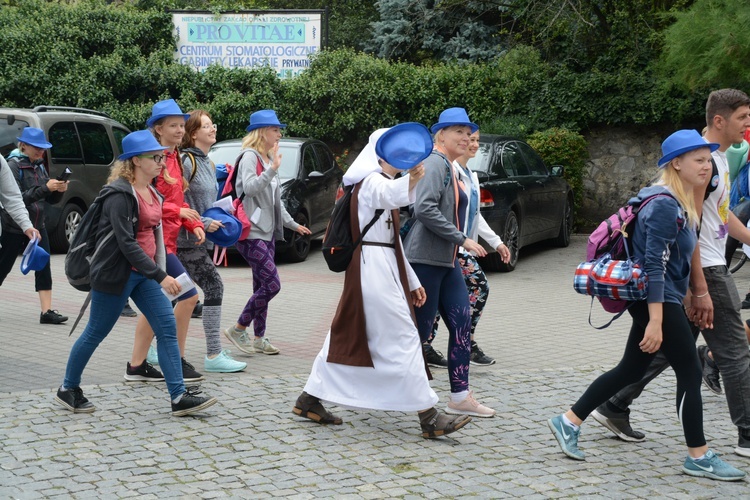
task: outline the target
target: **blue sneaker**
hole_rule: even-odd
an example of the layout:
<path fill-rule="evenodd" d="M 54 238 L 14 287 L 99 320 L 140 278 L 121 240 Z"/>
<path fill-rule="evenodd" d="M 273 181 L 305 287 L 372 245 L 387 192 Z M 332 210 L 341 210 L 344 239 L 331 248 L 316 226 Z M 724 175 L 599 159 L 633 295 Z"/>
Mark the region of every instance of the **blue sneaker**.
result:
<path fill-rule="evenodd" d="M 699 477 L 704 477 L 716 480 L 725 481 L 741 481 L 746 475 L 746 473 L 728 464 L 720 459 L 713 451 L 709 450 L 701 460 L 695 460 L 688 456 L 685 460 L 683 467 L 683 471 L 689 475 Z"/>
<path fill-rule="evenodd" d="M 559 444 L 564 454 L 571 458 L 578 460 L 585 460 L 585 456 L 583 452 L 578 449 L 578 438 L 580 434 L 580 428 L 575 430 L 564 422 L 562 415 L 560 415 L 548 420 L 548 425 Z"/>
<path fill-rule="evenodd" d="M 159 365 L 158 355 L 157 350 L 153 346 L 149 346 L 149 348 L 147 356 L 147 362 L 152 365 L 154 366 Z"/>
<path fill-rule="evenodd" d="M 204 361 L 205 372 L 226 373 L 238 372 L 246 369 L 247 363 L 234 360 L 230 356 L 231 351 L 227 349 L 221 351 L 221 353 L 212 359 L 206 357 Z"/>

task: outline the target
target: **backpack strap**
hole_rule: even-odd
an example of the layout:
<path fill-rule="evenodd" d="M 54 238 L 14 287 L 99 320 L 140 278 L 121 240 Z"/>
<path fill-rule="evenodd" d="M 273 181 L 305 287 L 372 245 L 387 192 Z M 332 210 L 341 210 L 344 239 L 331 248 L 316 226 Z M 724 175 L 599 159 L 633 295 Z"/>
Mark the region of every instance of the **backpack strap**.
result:
<path fill-rule="evenodd" d="M 76 319 L 70 331 L 69 336 L 70 337 L 77 326 L 88 307 L 91 300 L 91 291 L 89 291 L 82 306 Z"/>
<path fill-rule="evenodd" d="M 191 165 L 192 169 L 191 174 L 188 180 L 188 183 L 192 182 L 192 181 L 196 174 L 197 170 L 197 164 L 194 155 L 190 152 L 186 151 L 183 155 L 181 159 L 181 165 L 184 165 L 185 157 L 189 157 L 191 161 Z M 183 174 L 184 176 L 184 171 Z"/>
<path fill-rule="evenodd" d="M 591 303 L 589 315 L 588 319 L 589 325 L 598 330 L 603 330 L 610 326 L 614 321 L 618 319 L 632 306 L 634 302 L 630 302 L 627 307 L 618 313 L 613 317 L 605 324 L 601 326 L 594 326 L 591 321 L 592 310 L 595 297 L 593 295 L 591 298 Z"/>

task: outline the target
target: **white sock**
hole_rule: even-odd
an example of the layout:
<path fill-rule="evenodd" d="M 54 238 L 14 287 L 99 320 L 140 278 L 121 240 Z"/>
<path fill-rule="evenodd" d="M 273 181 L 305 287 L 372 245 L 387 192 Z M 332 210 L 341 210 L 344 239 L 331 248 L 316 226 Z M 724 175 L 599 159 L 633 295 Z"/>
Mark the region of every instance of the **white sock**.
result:
<path fill-rule="evenodd" d="M 176 399 L 172 400 L 172 403 L 177 404 L 180 402 L 184 394 L 179 395 Z"/>
<path fill-rule="evenodd" d="M 458 392 L 454 393 L 451 393 L 450 396 L 451 402 L 455 403 L 459 403 L 465 400 L 469 393 L 468 389 L 465 391 Z"/>
<path fill-rule="evenodd" d="M 63 392 L 67 392 L 69 389 L 65 387 L 64 386 L 64 385 L 60 387 L 60 390 Z"/>
<path fill-rule="evenodd" d="M 575 431 L 578 431 L 579 427 L 579 426 L 570 421 L 566 415 L 564 413 L 562 416 L 563 421 Z"/>
<path fill-rule="evenodd" d="M 704 459 L 706 455 L 704 454 L 699 457 L 689 457 L 694 461 L 699 461 Z"/>

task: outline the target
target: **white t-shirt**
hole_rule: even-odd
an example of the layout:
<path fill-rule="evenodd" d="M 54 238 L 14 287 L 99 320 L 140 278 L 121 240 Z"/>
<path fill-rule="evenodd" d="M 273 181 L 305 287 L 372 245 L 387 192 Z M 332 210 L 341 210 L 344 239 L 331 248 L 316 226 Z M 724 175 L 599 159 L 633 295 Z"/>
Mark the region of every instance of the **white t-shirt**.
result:
<path fill-rule="evenodd" d="M 718 170 L 718 186 L 703 203 L 702 223 L 699 241 L 700 248 L 701 266 L 705 267 L 726 265 L 725 248 L 728 234 L 729 202 L 730 189 L 728 164 L 725 153 L 717 150 L 711 153 Z"/>

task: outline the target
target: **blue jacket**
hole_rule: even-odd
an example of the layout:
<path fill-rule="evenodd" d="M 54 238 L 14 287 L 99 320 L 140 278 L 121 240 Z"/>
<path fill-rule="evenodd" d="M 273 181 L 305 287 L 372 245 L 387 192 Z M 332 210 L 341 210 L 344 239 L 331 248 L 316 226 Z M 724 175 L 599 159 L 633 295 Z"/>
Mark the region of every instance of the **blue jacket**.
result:
<path fill-rule="evenodd" d="M 686 224 L 684 210 L 672 196 L 663 196 L 652 200 L 638 213 L 634 229 L 630 239 L 632 247 L 632 257 L 642 265 L 648 276 L 648 293 L 647 302 L 652 303 L 661 303 L 666 302 L 682 304 L 688 289 L 692 256 L 697 240 L 694 224 Z M 658 193 L 670 193 L 664 186 L 651 186 L 643 189 L 627 203 L 637 206 L 643 199 Z"/>

